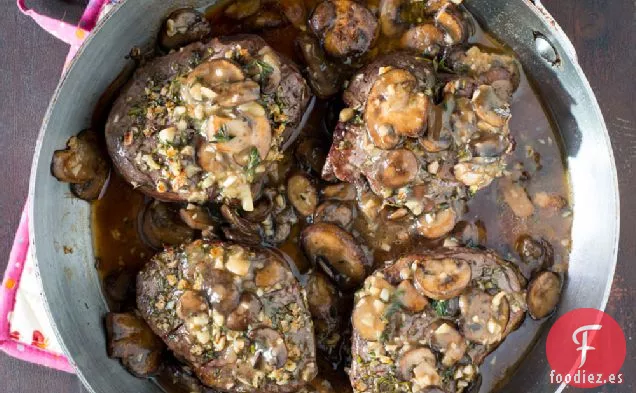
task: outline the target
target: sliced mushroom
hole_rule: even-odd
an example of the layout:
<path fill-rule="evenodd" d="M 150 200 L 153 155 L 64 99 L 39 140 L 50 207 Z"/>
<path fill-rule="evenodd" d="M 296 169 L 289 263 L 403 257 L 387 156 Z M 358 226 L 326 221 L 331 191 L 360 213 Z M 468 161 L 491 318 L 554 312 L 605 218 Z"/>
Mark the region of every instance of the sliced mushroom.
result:
<path fill-rule="evenodd" d="M 419 293 L 411 281 L 412 280 L 404 280 L 397 286 L 398 300 L 403 308 L 411 312 L 418 313 L 423 311 L 429 303 L 427 299 Z"/>
<path fill-rule="evenodd" d="M 403 0 L 380 0 L 380 14 L 379 19 L 382 32 L 386 37 L 394 37 L 404 32 L 405 26 L 400 19 L 400 12 L 403 4 Z"/>
<path fill-rule="evenodd" d="M 415 178 L 419 169 L 419 165 L 416 156 L 412 151 L 405 149 L 397 149 L 383 153 L 378 161 L 378 167 L 371 176 L 383 186 L 388 188 L 395 189 L 405 186 L 412 182 Z"/>
<path fill-rule="evenodd" d="M 443 258 L 445 259 L 425 259 L 419 262 L 414 274 L 415 282 L 419 290 L 427 296 L 436 300 L 447 300 L 459 295 L 468 285 L 471 281 L 472 275 L 471 267 L 466 261 L 459 259 Z"/>
<path fill-rule="evenodd" d="M 308 388 L 308 393 L 336 393 L 336 391 L 328 380 L 318 376 L 309 383 Z"/>
<path fill-rule="evenodd" d="M 316 223 L 305 228 L 301 234 L 301 244 L 307 256 L 314 264 L 322 262 L 321 266 L 338 284 L 344 288 L 351 288 L 361 283 L 365 276 L 368 261 L 362 249 L 353 237 L 335 224 L 325 223 Z"/>
<path fill-rule="evenodd" d="M 277 284 L 284 285 L 287 280 L 289 272 L 288 268 L 285 267 L 282 262 L 277 259 L 272 258 L 268 258 L 263 268 L 256 271 L 254 281 L 257 287 L 262 288 L 269 288 L 274 286 Z"/>
<path fill-rule="evenodd" d="M 326 199 L 330 200 L 345 201 L 354 201 L 356 198 L 356 190 L 354 185 L 350 183 L 339 183 L 326 186 L 322 189 L 322 196 Z"/>
<path fill-rule="evenodd" d="M 254 206 L 254 210 L 249 212 L 243 212 L 242 217 L 254 223 L 261 223 L 267 219 L 270 215 L 274 209 L 273 203 L 271 199 L 267 197 L 258 199 Z"/>
<path fill-rule="evenodd" d="M 232 108 L 236 106 L 258 100 L 260 97 L 261 88 L 259 84 L 251 80 L 247 80 L 243 81 L 235 82 L 217 86 L 214 91 L 216 93 L 215 100 L 216 103 L 223 107 L 228 107 Z"/>
<path fill-rule="evenodd" d="M 480 85 L 476 90 L 472 98 L 472 103 L 476 114 L 478 118 L 495 127 L 503 127 L 511 117 L 510 108 L 508 102 L 501 99 L 496 93 L 492 86 L 484 85 Z"/>
<path fill-rule="evenodd" d="M 335 224 L 346 230 L 351 229 L 354 221 L 354 211 L 351 205 L 345 202 L 335 201 L 328 200 L 317 207 L 314 217 L 314 223 L 326 222 Z"/>
<path fill-rule="evenodd" d="M 370 138 L 376 146 L 382 149 L 391 149 L 399 143 L 402 137 L 417 137 L 426 129 L 430 100 L 422 91 L 418 91 L 417 87 L 418 83 L 416 77 L 408 71 L 400 69 L 392 69 L 379 76 L 370 91 L 364 116 Z"/>
<path fill-rule="evenodd" d="M 240 292 L 235 283 L 233 274 L 225 270 L 210 268 L 205 268 L 202 273 L 203 282 L 202 287 L 208 302 L 216 311 L 225 316 L 226 316 L 238 306 L 240 299 Z"/>
<path fill-rule="evenodd" d="M 383 333 L 386 326 L 384 315 L 387 305 L 377 297 L 373 296 L 365 296 L 356 303 L 352 315 L 352 321 L 353 327 L 364 340 L 371 341 L 378 341 Z"/>
<path fill-rule="evenodd" d="M 187 75 L 185 82 L 181 87 L 182 95 L 200 100 L 202 94 L 200 90 L 201 84 L 211 88 L 227 83 L 235 83 L 245 80 L 245 74 L 237 64 L 227 59 L 213 59 L 200 64 Z M 199 85 L 197 92 L 197 85 Z"/>
<path fill-rule="evenodd" d="M 561 293 L 561 280 L 557 274 L 548 271 L 544 271 L 535 277 L 530 283 L 528 287 L 527 298 L 527 303 L 529 314 L 535 319 L 541 319 L 546 317 L 552 313 L 556 307 L 560 299 Z"/>
<path fill-rule="evenodd" d="M 476 343 L 486 345 L 495 344 L 499 342 L 503 339 L 505 330 L 509 320 L 510 314 L 510 307 L 505 292 L 501 292 L 494 296 L 492 296 L 481 290 L 474 288 L 460 296 L 459 302 L 462 318 L 462 332 L 467 339 Z"/>
<path fill-rule="evenodd" d="M 254 323 L 258 320 L 258 316 L 262 308 L 262 304 L 254 294 L 245 292 L 241 295 L 239 305 L 227 316 L 226 325 L 229 329 L 237 331 L 246 331 L 250 324 Z"/>
<path fill-rule="evenodd" d="M 315 9 L 309 22 L 310 26 L 316 35 L 321 38 L 324 48 L 331 56 L 338 57 L 356 56 L 364 53 L 372 46 L 378 34 L 378 23 L 372 12 L 362 4 L 351 0 L 328 0 L 320 3 Z"/>
<path fill-rule="evenodd" d="M 420 347 L 409 350 L 400 356 L 398 360 L 398 376 L 405 381 L 413 381 L 419 386 L 425 387 L 430 386 L 438 386 L 441 380 L 436 367 L 437 362 L 434 353 L 428 348 L 424 347 Z"/>
<path fill-rule="evenodd" d="M 167 204 L 156 201 L 149 204 L 143 214 L 143 221 L 141 230 L 143 239 L 152 247 L 158 249 L 163 247 L 163 245 L 177 245 L 191 241 L 194 237 L 195 233 L 193 229 L 186 225 L 181 220 L 177 211 Z"/>
<path fill-rule="evenodd" d="M 454 209 L 448 208 L 434 213 L 427 213 L 421 216 L 417 222 L 416 228 L 421 235 L 427 238 L 432 239 L 439 238 L 447 234 L 453 230 L 457 219 L 457 215 Z"/>
<path fill-rule="evenodd" d="M 521 259 L 530 269 L 531 272 L 537 271 L 551 267 L 554 261 L 554 254 L 553 247 L 544 238 L 535 239 L 528 235 L 521 235 L 516 241 L 515 248 Z"/>
<path fill-rule="evenodd" d="M 239 117 L 233 118 L 215 115 L 208 119 L 207 136 L 210 142 L 205 149 L 212 152 L 218 151 L 229 155 L 234 158 L 235 163 L 241 166 L 246 166 L 252 153 L 252 148 L 257 148 L 260 160 L 265 160 L 271 147 L 272 135 L 270 124 L 261 105 L 255 102 L 250 102 L 238 107 Z M 218 167 L 214 164 L 205 165 L 200 156 L 199 163 L 205 169 L 212 172 Z M 219 134 L 225 137 L 219 142 Z"/>
<path fill-rule="evenodd" d="M 108 348 L 108 356 L 112 358 L 120 358 L 123 364 L 130 372 L 139 377 L 148 377 L 154 375 L 159 371 L 162 361 L 162 354 L 164 349 L 164 345 L 161 339 L 153 333 L 151 329 L 143 319 L 132 313 L 108 313 L 106 316 L 106 325 Z"/>
<path fill-rule="evenodd" d="M 312 36 L 306 33 L 302 33 L 296 38 L 295 45 L 303 60 L 307 67 L 306 71 L 309 83 L 314 93 L 321 98 L 327 98 L 337 93 L 341 85 L 341 76 L 334 64 L 328 60 L 318 40 Z"/>
<path fill-rule="evenodd" d="M 252 245 L 258 245 L 261 243 L 260 228 L 258 224 L 245 219 L 238 214 L 236 210 L 225 204 L 220 208 L 221 214 L 225 220 L 227 220 L 230 226 L 222 229 L 227 239 Z"/>
<path fill-rule="evenodd" d="M 500 180 L 499 185 L 504 198 L 504 200 L 516 216 L 522 218 L 526 218 L 530 216 L 534 213 L 534 206 L 530 200 L 524 188 L 518 183 L 514 183 L 505 178 Z"/>
<path fill-rule="evenodd" d="M 268 368 L 278 369 L 284 366 L 288 357 L 288 351 L 283 336 L 276 330 L 264 327 L 253 330 L 249 333 L 249 337 L 254 343 L 255 349 L 255 353 Z M 262 368 L 257 365 L 255 366 L 258 368 Z"/>
<path fill-rule="evenodd" d="M 164 23 L 160 32 L 159 41 L 159 45 L 166 50 L 170 50 L 179 48 L 193 42 L 200 41 L 206 36 L 211 33 L 211 27 L 205 16 L 196 10 L 191 8 L 183 8 L 174 11 L 170 14 Z"/>
<path fill-rule="evenodd" d="M 254 14 L 244 20 L 244 25 L 249 29 L 254 30 L 258 30 L 268 28 L 273 28 L 281 26 L 286 23 L 284 16 L 281 15 L 279 11 L 275 10 L 265 10 L 263 9 Z"/>
<path fill-rule="evenodd" d="M 316 209 L 318 201 L 318 192 L 310 179 L 306 175 L 297 173 L 289 177 L 287 181 L 287 195 L 290 202 L 301 215 L 306 217 L 312 215 Z"/>
<path fill-rule="evenodd" d="M 231 18 L 239 20 L 246 18 L 256 13 L 259 9 L 261 5 L 261 0 L 236 0 L 229 5 L 225 10 L 225 14 Z"/>
<path fill-rule="evenodd" d="M 54 177 L 63 182 L 71 183 L 71 189 L 76 196 L 85 200 L 91 200 L 98 199 L 104 189 L 110 174 L 110 166 L 105 159 L 105 155 L 99 145 L 97 134 L 92 130 L 88 129 L 80 132 L 77 136 L 73 136 L 67 142 L 66 150 L 58 150 L 54 152 L 51 164 L 51 171 Z"/>
<path fill-rule="evenodd" d="M 452 4 L 447 4 L 438 11 L 435 16 L 435 23 L 445 31 L 444 39 L 445 45 L 456 45 L 466 40 L 468 33 L 467 29 L 456 7 Z"/>
<path fill-rule="evenodd" d="M 200 294 L 194 291 L 190 290 L 186 290 L 180 297 L 177 303 L 176 308 L 176 313 L 179 318 L 186 320 L 190 318 L 195 315 L 202 313 L 206 313 L 208 309 L 206 301 Z"/>
<path fill-rule="evenodd" d="M 441 48 L 444 42 L 444 34 L 435 25 L 429 24 L 423 24 L 412 27 L 402 35 L 400 42 L 400 46 L 405 49 L 409 49 L 428 55 L 437 55 Z"/>
<path fill-rule="evenodd" d="M 186 208 L 179 209 L 179 213 L 180 217 L 186 225 L 193 229 L 198 230 L 206 230 L 214 226 L 215 222 L 209 212 L 204 207 L 193 205 L 191 205 Z"/>
<path fill-rule="evenodd" d="M 310 312 L 315 319 L 331 319 L 336 312 L 338 299 L 337 289 L 335 287 L 325 275 L 319 272 L 313 272 L 310 276 L 306 286 L 307 296 Z"/>
<path fill-rule="evenodd" d="M 462 359 L 467 349 L 467 344 L 465 339 L 457 330 L 452 322 L 445 320 L 437 320 L 429 326 L 430 332 L 429 341 L 431 348 L 443 354 L 442 360 L 442 364 L 447 367 L 452 366 Z"/>

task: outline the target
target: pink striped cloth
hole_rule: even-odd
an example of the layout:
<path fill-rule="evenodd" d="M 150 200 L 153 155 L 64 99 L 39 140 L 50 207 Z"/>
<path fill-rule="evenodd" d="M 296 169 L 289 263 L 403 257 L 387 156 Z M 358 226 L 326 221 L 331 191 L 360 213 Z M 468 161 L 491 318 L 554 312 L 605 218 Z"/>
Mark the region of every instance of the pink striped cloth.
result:
<path fill-rule="evenodd" d="M 28 211 L 25 207 L 17 230 L 0 290 L 0 349 L 9 355 L 26 361 L 68 372 L 73 372 L 73 368 L 65 356 L 55 336 L 41 297 L 41 287 L 29 245 Z M 17 0 L 17 4 L 22 13 L 32 18 L 36 23 L 56 37 L 70 45 L 67 63 L 72 59 L 89 32 L 96 24 L 99 18 L 109 11 L 111 6 L 122 0 L 90 0 L 78 26 L 73 25 L 42 15 L 26 7 L 25 0 Z"/>

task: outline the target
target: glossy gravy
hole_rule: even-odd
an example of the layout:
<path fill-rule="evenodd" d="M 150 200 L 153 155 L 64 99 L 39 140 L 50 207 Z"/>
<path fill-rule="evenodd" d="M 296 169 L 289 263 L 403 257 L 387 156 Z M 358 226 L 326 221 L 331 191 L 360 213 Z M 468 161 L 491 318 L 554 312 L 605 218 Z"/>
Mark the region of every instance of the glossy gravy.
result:
<path fill-rule="evenodd" d="M 503 199 L 499 180 L 495 180 L 492 185 L 478 192 L 468 203 L 468 210 L 461 220 L 483 224 L 486 235 L 481 245 L 496 250 L 500 255 L 518 265 L 524 271 L 523 265 L 515 249 L 515 242 L 520 235 L 526 234 L 546 239 L 554 248 L 554 270 L 565 273 L 567 269 L 572 218 L 570 209 L 559 210 L 536 208 L 532 217 L 524 219 L 516 217 Z M 520 85 L 513 98 L 510 128 L 517 146 L 508 160 L 508 169 L 512 168 L 520 162 L 531 177 L 524 184 L 530 197 L 541 191 L 559 195 L 568 200 L 570 191 L 559 138 L 552 126 L 549 117 L 526 76 L 522 71 Z M 134 275 L 155 252 L 140 237 L 141 212 L 151 199 L 136 191 L 117 174 L 113 174 L 104 196 L 92 204 L 92 231 L 98 269 L 103 278 L 124 270 Z M 528 348 L 544 325 L 527 317 L 522 326 L 510 335 L 495 352 L 489 355 L 481 367 L 483 392 L 493 391 L 524 357 L 519 348 Z M 311 115 L 299 138 L 309 135 L 329 141 L 331 137 L 324 120 L 337 106 L 336 101 L 317 100 L 313 106 Z M 299 31 L 291 25 L 283 27 L 267 29 L 259 33 L 274 49 L 296 60 L 293 41 Z M 386 249 L 377 246 L 373 251 L 377 266 L 409 250 L 441 246 L 444 240 L 414 239 L 408 243 Z M 311 267 L 298 245 L 298 234 L 306 223 L 302 222 L 295 225 L 288 240 L 279 247 L 291 257 L 302 274 Z M 215 9 L 206 14 L 212 22 L 215 36 L 242 32 L 242 26 L 234 21 L 229 22 Z M 335 365 L 335 370 L 325 375 L 330 367 L 323 367 L 320 373 L 329 378 L 337 392 L 351 391 L 344 369 L 347 359 Z M 478 27 L 470 42 L 500 51 L 510 51 Z M 366 237 L 369 246 L 385 242 L 392 244 L 399 228 L 381 225 L 386 229 Z M 97 109 L 95 129 L 103 130 L 103 114 L 107 113 L 108 105 Z M 170 375 L 158 376 L 161 385 L 170 391 L 182 390 L 170 383 Z M 296 170 L 292 146 L 287 152 L 288 164 L 280 167 Z M 383 52 L 391 50 L 394 43 L 381 41 L 377 46 Z M 134 306 L 134 298 L 123 302 Z M 308 0 L 309 9 L 317 2 Z M 111 306 L 118 308 L 123 305 L 112 302 Z M 356 228 L 363 224 L 359 219 Z M 114 96 L 112 90 L 106 95 Z"/>

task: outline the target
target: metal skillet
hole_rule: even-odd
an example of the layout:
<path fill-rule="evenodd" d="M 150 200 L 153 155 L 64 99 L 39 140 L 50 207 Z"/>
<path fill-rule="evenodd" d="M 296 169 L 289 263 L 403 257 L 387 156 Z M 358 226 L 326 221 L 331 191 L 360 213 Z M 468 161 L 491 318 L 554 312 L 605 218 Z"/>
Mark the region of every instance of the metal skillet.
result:
<path fill-rule="evenodd" d="M 163 391 L 155 382 L 134 378 L 118 362 L 107 357 L 103 318 L 107 308 L 95 267 L 90 222 L 90 206 L 85 202 L 68 196 L 68 188 L 50 175 L 50 156 L 72 135 L 89 125 L 93 109 L 101 95 L 127 63 L 126 56 L 132 47 L 146 45 L 154 40 L 164 16 L 174 9 L 186 6 L 208 6 L 211 1 L 181 0 L 164 1 L 136 0 L 122 3 L 100 24 L 83 45 L 59 85 L 50 103 L 37 143 L 30 185 L 30 238 L 38 265 L 47 307 L 57 335 L 83 383 L 90 392 L 101 393 L 135 392 L 146 393 Z M 466 0 L 465 4 L 485 29 L 513 49 L 521 61 L 527 74 L 533 80 L 560 137 L 571 184 L 574 216 L 568 279 L 558 311 L 548 324 L 570 310 L 583 307 L 604 309 L 609 295 L 617 258 L 619 231 L 619 201 L 616 169 L 607 129 L 595 97 L 578 63 L 574 49 L 564 33 L 538 1 L 510 0 Z M 494 391 L 496 386 L 506 392 L 504 380 L 519 393 L 530 392 L 537 393 L 561 391 L 566 387 L 548 384 L 549 367 L 545 354 L 546 328 L 537 337 L 525 336 L 514 341 L 515 351 L 509 351 L 506 362 L 498 361 L 482 385 L 481 392 Z"/>

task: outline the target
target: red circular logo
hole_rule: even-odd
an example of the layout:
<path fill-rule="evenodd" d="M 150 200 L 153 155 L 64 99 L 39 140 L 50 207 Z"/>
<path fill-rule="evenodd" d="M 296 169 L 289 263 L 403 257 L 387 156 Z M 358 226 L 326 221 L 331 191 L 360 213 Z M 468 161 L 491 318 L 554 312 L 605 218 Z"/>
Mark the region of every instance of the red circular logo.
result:
<path fill-rule="evenodd" d="M 582 388 L 594 388 L 607 383 L 616 384 L 622 383 L 623 375 L 618 373 L 623 364 L 626 354 L 626 343 L 623 331 L 616 321 L 604 312 L 589 308 L 584 308 L 570 311 L 557 320 L 550 330 L 547 340 L 546 347 L 547 358 L 552 370 L 550 377 L 551 383 L 565 383 L 572 386 Z"/>

